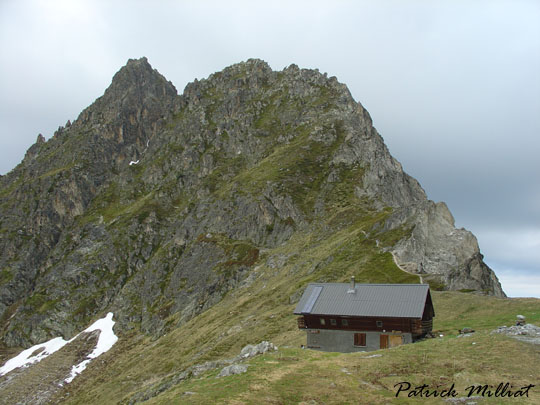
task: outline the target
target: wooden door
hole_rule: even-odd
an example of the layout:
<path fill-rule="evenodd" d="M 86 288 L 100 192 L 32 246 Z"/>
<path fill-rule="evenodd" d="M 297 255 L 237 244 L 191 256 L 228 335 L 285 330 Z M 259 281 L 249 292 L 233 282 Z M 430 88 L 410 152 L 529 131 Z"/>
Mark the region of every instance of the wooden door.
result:
<path fill-rule="evenodd" d="M 389 336 L 384 334 L 381 334 L 380 337 L 380 348 L 383 349 L 388 348 L 389 340 Z"/>
<path fill-rule="evenodd" d="M 390 347 L 398 346 L 402 344 L 403 343 L 403 339 L 402 335 L 390 335 L 389 337 L 389 341 Z"/>

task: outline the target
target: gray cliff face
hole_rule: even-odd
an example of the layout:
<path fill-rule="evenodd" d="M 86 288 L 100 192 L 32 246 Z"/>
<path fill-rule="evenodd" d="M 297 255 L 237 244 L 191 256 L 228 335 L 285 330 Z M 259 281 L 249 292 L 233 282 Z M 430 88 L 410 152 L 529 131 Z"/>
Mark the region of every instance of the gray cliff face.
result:
<path fill-rule="evenodd" d="M 243 283 L 271 250 L 288 243 L 294 235 L 313 234 L 318 241 L 330 237 L 340 230 L 358 225 L 377 254 L 392 252 L 400 266 L 410 272 L 423 274 L 426 280 L 445 289 L 471 289 L 504 297 L 494 273 L 483 263 L 476 239 L 469 231 L 455 228 L 453 218 L 444 204 L 429 201 L 418 182 L 403 172 L 401 165 L 391 156 L 367 112 L 335 78 L 293 65 L 276 73 L 263 61 L 249 60 L 187 85 L 182 95 L 177 95 L 175 88 L 143 59 L 131 61 L 116 74 L 106 93 L 46 143 L 42 136 L 28 151 L 22 163 L 0 180 L 1 237 L 0 328 L 4 343 L 11 345 L 29 345 L 57 334 L 68 337 L 99 311 L 114 310 L 122 330 L 136 328 L 157 335 L 186 321 L 218 302 L 225 293 Z M 328 258 L 336 265 L 338 254 Z"/>
<path fill-rule="evenodd" d="M 444 202 L 436 203 L 425 201 L 419 204 L 410 206 L 399 211 L 389 219 L 385 225 L 389 227 L 404 226 L 414 226 L 411 236 L 398 242 L 392 249 L 399 264 L 415 273 L 424 274 L 424 279 L 441 283 L 451 290 L 474 289 L 498 296 L 505 296 L 500 284 L 492 270 L 483 262 L 477 240 L 472 233 L 462 228 L 456 230 L 453 217 Z"/>

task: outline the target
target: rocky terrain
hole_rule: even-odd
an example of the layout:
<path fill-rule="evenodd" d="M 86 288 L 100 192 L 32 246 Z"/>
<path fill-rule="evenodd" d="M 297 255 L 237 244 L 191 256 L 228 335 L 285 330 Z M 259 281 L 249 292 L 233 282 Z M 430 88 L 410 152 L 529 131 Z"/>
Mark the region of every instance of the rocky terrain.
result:
<path fill-rule="evenodd" d="M 114 77 L 108 89 L 72 123 L 68 122 L 47 141 L 40 135 L 18 166 L 0 179 L 0 335 L 4 345 L 27 347 L 55 336 L 71 337 L 98 314 L 113 311 L 120 333 L 142 332 L 155 338 L 181 326 L 218 303 L 232 291 L 250 286 L 263 272 L 274 272 L 287 266 L 291 280 L 286 292 L 293 303 L 308 281 L 344 281 L 354 274 L 359 282 L 419 282 L 418 274 L 435 289 L 468 290 L 501 297 L 505 296 L 494 273 L 484 263 L 475 237 L 469 231 L 455 228 L 453 218 L 445 204 L 429 201 L 419 183 L 404 172 L 400 164 L 392 157 L 366 111 L 336 78 L 292 65 L 282 71 L 273 71 L 264 61 L 252 60 L 236 64 L 199 81 L 188 84 L 182 94 L 144 59 L 130 60 Z M 408 273 L 399 270 L 392 255 Z"/>
<path fill-rule="evenodd" d="M 5 376 L 0 378 L 0 391 L 2 395 L 2 403 L 9 404 L 21 403 L 32 404 L 44 404 L 49 403 L 51 397 L 62 391 L 62 387 L 66 384 L 64 380 L 70 376 L 72 365 L 79 363 L 90 353 L 96 342 L 99 331 L 83 333 L 72 342 L 50 356 L 38 363 L 26 368 L 18 368 L 12 371 Z"/>
<path fill-rule="evenodd" d="M 516 339 L 533 344 L 540 345 L 540 327 L 532 324 L 525 324 L 525 325 L 501 326 L 496 329 L 491 333 L 498 333 L 503 334 L 514 337 Z"/>

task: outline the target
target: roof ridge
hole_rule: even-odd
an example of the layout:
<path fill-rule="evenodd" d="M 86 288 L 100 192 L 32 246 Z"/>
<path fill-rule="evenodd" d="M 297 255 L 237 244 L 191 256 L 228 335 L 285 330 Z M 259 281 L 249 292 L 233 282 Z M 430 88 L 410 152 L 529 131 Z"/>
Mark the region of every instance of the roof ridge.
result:
<path fill-rule="evenodd" d="M 429 284 L 425 283 L 360 283 L 356 282 L 355 284 L 356 286 L 361 285 L 368 285 L 372 286 L 376 285 L 387 286 L 428 286 L 429 288 Z M 350 283 L 327 282 L 311 282 L 307 284 L 310 285 L 323 285 L 327 284 L 338 285 L 349 285 Z"/>
<path fill-rule="evenodd" d="M 350 283 L 309 283 L 295 309 L 294 314 L 330 314 L 346 316 L 381 316 L 417 318 L 422 317 L 430 290 L 428 284 L 371 283 L 360 283 L 355 285 L 355 293 L 349 293 Z"/>

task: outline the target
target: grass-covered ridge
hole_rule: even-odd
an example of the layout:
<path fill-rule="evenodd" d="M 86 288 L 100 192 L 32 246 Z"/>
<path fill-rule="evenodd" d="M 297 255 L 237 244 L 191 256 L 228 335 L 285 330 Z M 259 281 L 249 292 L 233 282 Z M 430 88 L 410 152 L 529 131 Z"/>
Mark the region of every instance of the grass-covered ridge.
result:
<path fill-rule="evenodd" d="M 329 404 L 399 404 L 415 403 L 441 404 L 441 398 L 407 398 L 407 391 L 396 398 L 396 384 L 407 380 L 413 387 L 425 384 L 431 389 L 449 389 L 453 383 L 460 398 L 468 395 L 467 387 L 474 384 L 487 384 L 495 387 L 502 382 L 511 382 L 514 389 L 534 383 L 539 367 L 530 361 L 530 357 L 538 357 L 538 352 L 532 347 L 526 347 L 522 343 L 479 332 L 473 339 L 444 338 L 377 352 L 381 357 L 369 357 L 374 353 L 366 354 L 361 353 L 349 354 L 325 353 L 286 347 L 282 348 L 277 352 L 258 357 L 248 362 L 249 366 L 247 373 L 224 378 L 217 378 L 219 369 L 179 384 L 164 393 L 149 400 L 148 404 L 202 404 L 206 403 L 241 404 L 275 403 L 292 404 L 315 402 Z M 528 398 L 486 398 L 486 403 L 536 404 L 540 397 L 534 386 Z M 506 363 L 507 356 L 512 356 L 513 360 L 510 364 Z"/>
<path fill-rule="evenodd" d="M 489 332 L 502 324 L 511 324 L 518 313 L 526 316 L 529 322 L 540 324 L 540 299 L 503 299 L 456 292 L 432 292 L 435 309 L 434 330 L 445 337 L 376 352 L 347 354 L 325 353 L 300 349 L 299 345 L 305 342 L 305 333 L 297 329 L 296 318 L 292 313 L 294 306 L 288 294 L 296 289 L 280 271 L 271 277 L 261 273 L 252 284 L 229 295 L 221 302 L 180 328 L 153 342 L 147 338 L 125 336 L 106 358 L 104 365 L 92 367 L 71 387 L 69 403 L 83 403 L 91 399 L 107 403 L 128 402 L 133 393 L 147 391 L 173 378 L 189 365 L 214 359 L 234 357 L 245 344 L 269 340 L 280 346 L 280 351 L 250 360 L 247 374 L 217 379 L 217 369 L 175 385 L 151 399 L 149 403 L 163 404 L 174 403 L 298 403 L 311 400 L 330 404 L 353 403 L 386 403 L 441 403 L 433 399 L 410 400 L 403 396 L 396 400 L 394 385 L 403 380 L 416 385 L 427 384 L 432 388 L 446 388 L 454 382 L 458 391 L 465 393 L 465 388 L 472 384 L 498 384 L 502 381 L 509 381 L 515 386 L 535 384 L 540 371 L 540 348 Z M 539 389 L 533 389 L 529 400 L 492 400 L 485 403 L 536 403 L 540 398 Z M 456 338 L 457 331 L 466 326 L 472 327 L 477 331 L 472 337 Z M 378 353 L 381 357 L 367 357 Z"/>

